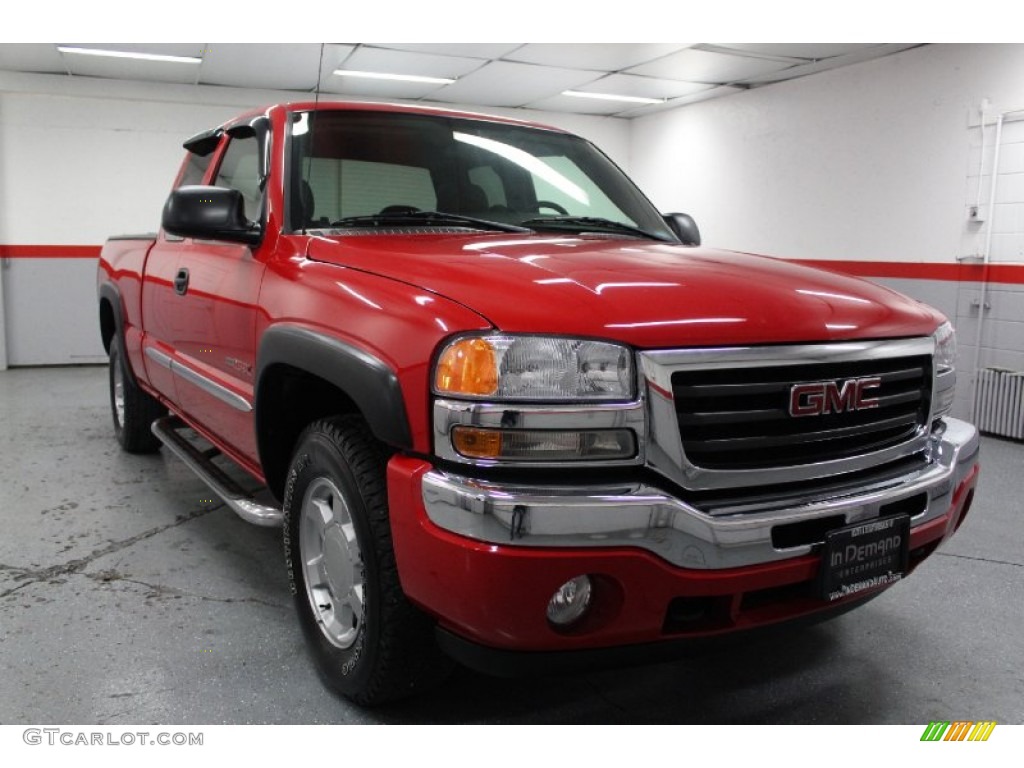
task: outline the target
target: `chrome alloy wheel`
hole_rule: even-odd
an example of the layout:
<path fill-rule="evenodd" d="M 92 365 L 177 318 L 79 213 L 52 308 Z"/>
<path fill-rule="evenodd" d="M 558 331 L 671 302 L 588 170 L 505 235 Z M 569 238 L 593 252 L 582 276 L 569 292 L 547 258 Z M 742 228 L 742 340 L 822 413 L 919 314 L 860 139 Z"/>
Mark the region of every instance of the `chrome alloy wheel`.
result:
<path fill-rule="evenodd" d="M 364 583 L 362 558 L 347 500 L 330 479 L 320 476 L 312 481 L 304 494 L 300 512 L 299 531 L 303 573 L 307 598 L 322 632 L 330 643 L 341 649 L 350 648 L 355 641 L 364 618 Z"/>
<path fill-rule="evenodd" d="M 124 376 L 120 358 L 113 367 L 113 403 L 116 420 L 119 428 L 123 427 L 125 418 L 125 395 Z"/>

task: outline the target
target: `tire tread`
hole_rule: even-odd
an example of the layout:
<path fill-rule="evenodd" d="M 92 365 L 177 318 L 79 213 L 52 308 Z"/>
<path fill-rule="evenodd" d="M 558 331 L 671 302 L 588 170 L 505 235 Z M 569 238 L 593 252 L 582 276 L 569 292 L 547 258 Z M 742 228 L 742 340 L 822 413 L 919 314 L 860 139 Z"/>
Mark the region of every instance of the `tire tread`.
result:
<path fill-rule="evenodd" d="M 111 404 L 116 436 L 123 450 L 133 454 L 148 454 L 157 452 L 163 443 L 151 432 L 151 423 L 167 414 L 166 408 L 162 404 L 131 381 L 127 364 L 119 338 L 115 337 L 111 342 L 109 362 L 110 366 L 109 379 Z M 124 395 L 124 422 L 119 424 L 113 407 L 114 365 L 121 365 Z"/>
<path fill-rule="evenodd" d="M 386 466 L 388 454 L 383 445 L 373 438 L 365 421 L 358 415 L 341 415 L 315 421 L 300 435 L 296 457 L 301 456 L 304 444 L 311 439 L 324 438 L 337 450 L 359 490 L 371 538 L 372 556 L 378 570 L 379 598 L 379 618 L 375 648 L 368 648 L 364 651 L 374 659 L 373 668 L 365 684 L 354 690 L 327 665 L 320 663 L 320 671 L 328 685 L 349 699 L 363 706 L 373 706 L 408 697 L 444 678 L 452 668 L 452 662 L 437 649 L 433 631 L 433 622 L 409 602 L 401 588 L 397 564 L 393 549 L 386 489 Z M 285 531 L 292 530 L 292 517 L 301 501 L 294 497 L 294 461 L 285 493 Z M 293 590 L 300 612 L 306 596 L 303 588 L 297 583 L 287 541 L 285 548 Z M 308 634 L 320 630 L 304 627 Z M 369 559 L 364 552 L 364 564 Z"/>

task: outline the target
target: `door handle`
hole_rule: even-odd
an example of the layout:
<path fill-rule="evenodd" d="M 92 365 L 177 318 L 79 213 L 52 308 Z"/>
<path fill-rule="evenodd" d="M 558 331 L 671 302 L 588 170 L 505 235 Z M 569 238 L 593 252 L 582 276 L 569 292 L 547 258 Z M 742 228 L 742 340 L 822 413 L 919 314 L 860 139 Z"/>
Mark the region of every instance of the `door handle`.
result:
<path fill-rule="evenodd" d="M 174 279 L 174 284 L 175 292 L 180 295 L 185 295 L 188 289 L 189 277 L 189 272 L 187 268 L 180 268 Z"/>

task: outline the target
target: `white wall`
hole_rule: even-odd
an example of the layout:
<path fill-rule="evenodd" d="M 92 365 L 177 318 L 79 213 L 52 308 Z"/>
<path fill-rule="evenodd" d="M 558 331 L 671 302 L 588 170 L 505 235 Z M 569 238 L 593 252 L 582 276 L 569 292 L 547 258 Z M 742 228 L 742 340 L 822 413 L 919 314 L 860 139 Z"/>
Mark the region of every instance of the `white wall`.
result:
<path fill-rule="evenodd" d="M 160 211 L 183 155 L 182 142 L 198 131 L 215 126 L 250 107 L 282 101 L 304 100 L 308 94 L 146 83 L 0 72 L 0 245 L 99 245 L 111 234 L 154 231 L 159 223 Z M 104 357 L 99 338 L 94 281 L 95 258 L 13 258 L 6 261 L 0 281 L 0 331 L 5 334 L 7 360 L 12 366 L 103 361 Z M 629 152 L 629 123 L 621 119 L 515 110 L 481 110 L 563 127 L 592 139 L 625 167 Z"/>
<path fill-rule="evenodd" d="M 181 141 L 206 126 L 212 126 L 230 116 L 237 108 L 142 100 L 150 89 L 135 88 L 126 94 L 113 83 L 87 82 L 84 86 L 47 76 L 0 76 L 0 243 L 9 246 L 40 245 L 100 245 L 109 234 L 155 231 L 161 208 L 183 154 Z M 4 263 L 2 308 L 5 316 L 6 358 L 13 365 L 98 362 L 105 359 L 99 335 L 95 291 L 95 258 L 22 258 L 16 253 Z"/>
<path fill-rule="evenodd" d="M 986 96 L 1000 109 L 1024 108 L 1024 45 L 932 45 L 876 60 L 634 120 L 631 141 L 631 173 L 661 209 L 693 213 L 709 245 L 794 258 L 934 262 L 953 262 L 961 252 L 961 235 L 978 232 L 966 223 L 967 175 L 977 172 L 977 155 L 970 150 L 979 133 L 968 124 Z"/>

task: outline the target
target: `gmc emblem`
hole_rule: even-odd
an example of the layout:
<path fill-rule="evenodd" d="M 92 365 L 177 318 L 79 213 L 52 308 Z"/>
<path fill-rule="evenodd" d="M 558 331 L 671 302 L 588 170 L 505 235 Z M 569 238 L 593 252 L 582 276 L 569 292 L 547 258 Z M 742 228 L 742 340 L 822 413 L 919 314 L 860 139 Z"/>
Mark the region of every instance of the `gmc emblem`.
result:
<path fill-rule="evenodd" d="M 876 408 L 880 406 L 878 396 L 870 397 L 870 391 L 879 389 L 881 382 L 881 377 L 866 377 L 857 379 L 849 379 L 841 382 L 833 381 L 799 384 L 792 386 L 790 392 L 789 414 L 794 417 L 816 416 L 825 414 Z"/>

